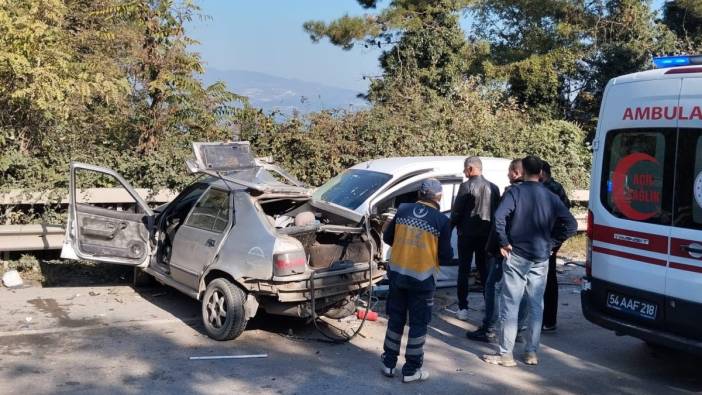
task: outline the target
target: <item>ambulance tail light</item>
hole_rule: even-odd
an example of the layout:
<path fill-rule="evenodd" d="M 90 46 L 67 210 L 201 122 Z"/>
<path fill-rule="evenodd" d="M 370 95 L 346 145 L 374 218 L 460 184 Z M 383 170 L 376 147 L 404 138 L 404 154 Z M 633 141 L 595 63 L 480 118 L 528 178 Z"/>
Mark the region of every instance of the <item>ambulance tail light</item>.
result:
<path fill-rule="evenodd" d="M 586 254 L 585 267 L 587 276 L 592 276 L 592 243 L 594 231 L 594 217 L 592 211 L 588 210 L 587 218 L 586 243 Z"/>

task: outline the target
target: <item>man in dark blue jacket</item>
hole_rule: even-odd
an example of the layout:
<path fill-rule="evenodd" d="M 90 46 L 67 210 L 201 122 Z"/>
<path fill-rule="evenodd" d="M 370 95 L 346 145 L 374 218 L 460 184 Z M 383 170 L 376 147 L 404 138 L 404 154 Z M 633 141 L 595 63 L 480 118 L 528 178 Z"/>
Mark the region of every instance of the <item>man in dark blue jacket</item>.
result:
<path fill-rule="evenodd" d="M 450 243 L 451 229 L 449 219 L 439 211 L 443 185 L 437 180 L 432 178 L 422 182 L 419 192 L 419 202 L 411 204 L 401 204 L 394 218 L 384 232 L 384 241 L 392 247 L 387 274 L 390 283 L 386 309 L 388 316 L 388 326 L 384 343 L 383 364 L 383 373 L 389 377 L 394 376 L 405 324 L 409 315 L 409 331 L 405 354 L 406 362 L 402 369 L 403 382 L 422 381 L 428 379 L 429 373 L 421 369 L 423 362 L 423 347 L 432 313 L 433 299 L 435 287 L 434 275 L 439 269 L 439 265 L 449 263 L 453 255 Z"/>
<path fill-rule="evenodd" d="M 527 156 L 522 161 L 525 179 L 522 184 L 512 187 L 505 194 L 495 214 L 495 227 L 499 240 L 501 255 L 506 258 L 503 263 L 503 281 L 500 318 L 502 324 L 499 340 L 499 350 L 497 354 L 483 356 L 485 362 L 505 366 L 517 366 L 512 355 L 518 328 L 517 319 L 521 301 L 525 293 L 528 298 L 529 313 L 524 362 L 530 365 L 538 364 L 537 353 L 541 332 L 543 309 L 543 298 L 548 268 L 548 260 L 554 245 L 560 244 L 577 231 L 577 223 L 572 215 L 562 202 L 538 181 L 542 168 L 542 161 L 534 156 Z"/>

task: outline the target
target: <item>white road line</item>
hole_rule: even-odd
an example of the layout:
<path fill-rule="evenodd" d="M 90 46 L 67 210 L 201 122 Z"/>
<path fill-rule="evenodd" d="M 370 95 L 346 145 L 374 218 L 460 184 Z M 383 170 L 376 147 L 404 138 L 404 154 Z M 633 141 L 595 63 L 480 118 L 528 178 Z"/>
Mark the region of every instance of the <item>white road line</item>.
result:
<path fill-rule="evenodd" d="M 4 337 L 36 335 L 51 334 L 65 333 L 86 331 L 98 329 L 105 329 L 125 327 L 130 327 L 147 326 L 169 324 L 169 323 L 180 322 L 186 323 L 200 320 L 200 318 L 186 318 L 182 319 L 176 318 L 171 318 L 169 319 L 164 319 L 144 321 L 130 321 L 124 322 L 108 323 L 78 327 L 64 327 L 40 329 L 31 329 L 12 331 L 4 331 L 0 332 L 0 338 Z"/>

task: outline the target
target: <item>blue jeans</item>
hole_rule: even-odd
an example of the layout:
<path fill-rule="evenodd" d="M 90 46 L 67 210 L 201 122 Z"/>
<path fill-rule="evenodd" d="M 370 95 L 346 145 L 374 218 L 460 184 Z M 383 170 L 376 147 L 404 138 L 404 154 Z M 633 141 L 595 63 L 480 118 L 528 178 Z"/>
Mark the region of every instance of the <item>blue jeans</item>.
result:
<path fill-rule="evenodd" d="M 423 365 L 423 349 L 427 332 L 427 328 L 431 318 L 433 303 L 434 290 L 420 290 L 409 288 L 396 283 L 391 277 L 387 299 L 386 311 L 388 315 L 388 325 L 384 343 L 382 359 L 385 366 L 391 368 L 395 367 L 399 354 L 405 325 L 409 315 L 409 331 L 405 354 L 406 362 L 401 372 L 405 376 L 413 375 Z"/>
<path fill-rule="evenodd" d="M 540 262 L 528 260 L 512 253 L 503 263 L 503 280 L 500 321 L 502 325 L 499 340 L 499 353 L 512 355 L 518 328 L 518 321 L 519 307 L 525 294 L 528 301 L 528 317 L 525 352 L 536 352 L 539 346 L 543 312 L 543 297 L 545 289 L 548 269 L 548 259 Z"/>
<path fill-rule="evenodd" d="M 502 288 L 503 268 L 502 268 L 504 257 L 491 256 L 488 260 L 487 271 L 488 272 L 485 287 L 485 315 L 482 326 L 488 332 L 496 332 L 499 322 L 500 300 L 502 296 Z M 527 307 L 527 299 L 523 298 L 519 308 L 518 321 L 518 327 L 519 331 L 525 329 L 527 325 L 526 321 L 528 312 Z"/>

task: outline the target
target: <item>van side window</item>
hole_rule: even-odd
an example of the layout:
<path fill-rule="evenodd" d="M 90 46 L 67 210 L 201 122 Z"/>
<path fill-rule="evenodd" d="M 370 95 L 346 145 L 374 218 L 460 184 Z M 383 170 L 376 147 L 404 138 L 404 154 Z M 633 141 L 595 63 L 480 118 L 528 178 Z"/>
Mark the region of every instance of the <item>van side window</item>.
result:
<path fill-rule="evenodd" d="M 676 188 L 674 226 L 695 229 L 702 229 L 702 130 L 698 129 L 680 129 L 679 134 L 678 156 L 676 174 Z"/>
<path fill-rule="evenodd" d="M 602 171 L 601 200 L 605 208 L 615 216 L 629 220 L 670 225 L 672 221 L 672 204 L 676 141 L 676 129 L 627 129 L 611 131 L 607 134 L 604 150 L 605 154 Z"/>

